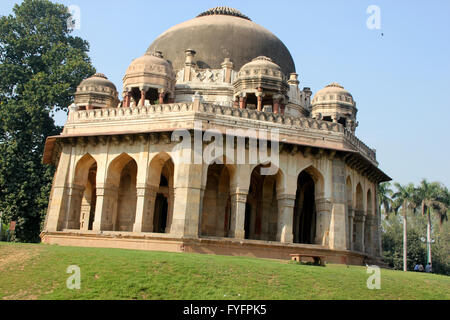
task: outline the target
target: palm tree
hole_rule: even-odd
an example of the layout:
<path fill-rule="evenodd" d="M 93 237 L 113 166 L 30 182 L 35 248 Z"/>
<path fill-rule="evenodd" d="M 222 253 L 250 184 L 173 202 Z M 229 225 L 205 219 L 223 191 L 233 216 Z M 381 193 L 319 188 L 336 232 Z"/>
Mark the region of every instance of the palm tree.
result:
<path fill-rule="evenodd" d="M 439 219 L 439 227 L 442 231 L 442 225 L 444 221 L 448 219 L 447 213 L 449 209 L 449 192 L 447 188 L 439 183 L 435 182 L 430 183 L 424 178 L 420 183 L 419 187 L 416 190 L 416 196 L 415 198 L 416 204 L 421 206 L 423 216 L 427 215 L 427 244 L 428 260 L 427 262 L 431 265 L 431 211 L 438 215 Z"/>
<path fill-rule="evenodd" d="M 395 182 L 394 185 L 397 190 L 392 196 L 393 201 L 393 205 L 392 207 L 396 215 L 401 207 L 402 208 L 403 218 L 403 271 L 407 271 L 407 213 L 407 209 L 410 208 L 416 210 L 416 202 L 414 198 L 416 193 L 416 191 L 413 184 L 411 183 L 405 186 Z"/>
<path fill-rule="evenodd" d="M 381 214 L 381 207 L 383 207 L 385 212 L 386 218 L 387 219 L 389 218 L 389 214 L 393 212 L 393 207 L 392 209 L 393 202 L 392 198 L 393 192 L 391 188 L 391 184 L 388 182 L 383 182 L 385 183 L 380 183 L 378 186 L 378 190 L 377 194 L 378 198 L 379 211 Z"/>

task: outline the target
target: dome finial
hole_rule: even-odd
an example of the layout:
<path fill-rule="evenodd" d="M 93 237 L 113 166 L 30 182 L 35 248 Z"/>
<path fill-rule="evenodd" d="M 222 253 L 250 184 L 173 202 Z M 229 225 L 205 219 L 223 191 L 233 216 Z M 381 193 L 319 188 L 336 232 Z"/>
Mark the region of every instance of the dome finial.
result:
<path fill-rule="evenodd" d="M 212 8 L 198 15 L 197 17 L 200 17 L 212 15 L 226 15 L 233 16 L 245 19 L 251 21 L 251 19 L 243 14 L 239 11 L 233 8 L 223 6 L 219 7 Z"/>

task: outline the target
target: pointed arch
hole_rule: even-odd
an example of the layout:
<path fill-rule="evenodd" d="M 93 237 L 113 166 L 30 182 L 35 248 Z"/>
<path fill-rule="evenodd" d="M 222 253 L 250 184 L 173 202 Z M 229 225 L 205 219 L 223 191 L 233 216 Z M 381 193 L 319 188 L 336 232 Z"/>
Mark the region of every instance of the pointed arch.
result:
<path fill-rule="evenodd" d="M 155 233 L 170 233 L 173 218 L 174 196 L 174 176 L 175 166 L 172 158 L 167 152 L 160 152 L 151 159 L 148 169 L 147 182 L 147 187 L 149 187 L 150 191 L 148 195 L 150 205 L 148 212 L 145 212 L 143 231 L 146 232 L 151 231 Z"/>
<path fill-rule="evenodd" d="M 68 229 L 85 230 L 92 229 L 93 219 L 94 221 L 96 198 L 96 186 L 97 164 L 96 160 L 87 152 L 77 163 L 75 169 L 72 186 L 72 190 L 69 203 L 68 221 L 66 225 Z"/>
<path fill-rule="evenodd" d="M 203 202 L 200 220 L 200 234 L 204 236 L 208 236 L 227 237 L 230 229 L 231 209 L 231 196 L 230 192 L 231 174 L 228 166 L 224 164 L 218 164 L 214 162 L 208 166 L 206 176 L 205 189 L 203 195 Z"/>
<path fill-rule="evenodd" d="M 256 165 L 253 169 L 251 174 L 245 211 L 244 227 L 245 231 L 245 238 L 250 239 L 256 239 L 275 240 L 277 232 L 278 208 L 277 198 L 279 192 L 284 192 L 286 183 L 284 173 L 280 168 L 276 166 L 276 173 L 272 175 L 263 175 L 261 169 L 274 165 L 270 163 Z"/>
<path fill-rule="evenodd" d="M 121 231 L 132 232 L 135 220 L 137 197 L 137 174 L 138 166 L 134 158 L 126 153 L 122 153 L 113 159 L 108 166 L 105 188 L 109 190 L 109 200 L 111 203 L 111 207 L 106 214 L 107 215 L 106 219 L 107 223 L 104 227 L 104 230 Z"/>

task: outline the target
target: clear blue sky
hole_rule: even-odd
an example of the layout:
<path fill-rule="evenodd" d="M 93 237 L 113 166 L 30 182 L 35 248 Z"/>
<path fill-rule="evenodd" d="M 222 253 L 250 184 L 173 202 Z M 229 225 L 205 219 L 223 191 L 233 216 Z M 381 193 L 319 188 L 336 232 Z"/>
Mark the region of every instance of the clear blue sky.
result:
<path fill-rule="evenodd" d="M 165 1 L 129 0 L 125 1 L 87 0 L 57 1 L 66 5 L 77 5 L 81 10 L 81 28 L 74 33 L 89 41 L 91 47 L 90 56 L 97 70 L 107 75 L 121 91 L 122 78 L 129 63 L 135 58 L 141 56 L 156 37 L 171 26 L 192 18 L 207 9 L 217 6 L 228 6 L 236 8 L 256 22 L 270 30 L 284 42 L 293 56 L 302 87 L 309 87 L 315 92 L 334 81 L 338 82 L 352 93 L 357 103 L 359 126 L 356 135 L 369 146 L 376 149 L 381 169 L 400 183 L 419 182 L 421 178 L 442 182 L 450 187 L 450 110 L 450 1 L 363 0 L 317 1 L 279 0 L 275 1 L 259 0 L 222 1 L 204 0 L 187 1 L 177 0 Z M 369 5 L 377 5 L 381 10 L 381 30 L 370 30 L 365 26 L 369 15 L 365 12 Z M 14 4 L 22 1 L 0 0 L 0 15 L 10 14 Z"/>

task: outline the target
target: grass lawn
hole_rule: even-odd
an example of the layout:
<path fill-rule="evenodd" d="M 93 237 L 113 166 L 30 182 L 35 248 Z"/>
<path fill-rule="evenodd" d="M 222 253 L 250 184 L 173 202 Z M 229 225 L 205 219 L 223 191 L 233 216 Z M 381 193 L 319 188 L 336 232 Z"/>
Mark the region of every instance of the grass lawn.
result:
<path fill-rule="evenodd" d="M 381 270 L 381 290 L 368 290 L 366 284 L 369 275 L 365 267 L 361 267 L 329 264 L 325 267 L 291 264 L 283 261 L 238 257 L 109 249 L 66 247 L 45 245 L 15 244 L 0 243 L 0 299 L 186 299 L 190 300 L 207 299 L 330 299 L 450 299 L 450 277 L 420 273 Z M 70 275 L 65 272 L 70 265 L 78 265 L 81 270 L 81 290 L 69 290 L 66 286 L 66 281 Z"/>

